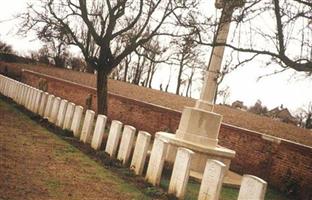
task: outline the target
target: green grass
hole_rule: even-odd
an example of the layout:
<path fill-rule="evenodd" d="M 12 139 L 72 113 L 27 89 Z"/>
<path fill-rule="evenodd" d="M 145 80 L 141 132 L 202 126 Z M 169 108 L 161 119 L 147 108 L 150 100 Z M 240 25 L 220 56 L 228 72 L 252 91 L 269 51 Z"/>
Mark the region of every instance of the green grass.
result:
<path fill-rule="evenodd" d="M 122 193 L 127 193 L 131 195 L 133 199 L 152 199 L 143 193 L 133 184 L 126 182 L 84 154 L 81 151 L 39 125 L 29 117 L 21 113 L 17 108 L 6 103 L 0 99 L 0 107 L 11 111 L 19 116 L 19 120 L 27 121 L 28 125 L 32 125 L 37 135 L 47 136 L 54 140 L 54 147 L 53 154 L 57 159 L 59 161 L 67 163 L 72 162 L 77 163 L 79 166 L 84 168 L 86 172 L 81 178 L 84 179 L 90 179 L 96 181 L 103 178 L 106 182 L 111 183 L 112 187 Z M 62 183 L 54 177 L 45 177 L 44 182 L 48 189 L 50 194 L 61 196 L 61 191 Z M 196 200 L 198 195 L 200 184 L 197 182 L 190 180 L 187 187 L 187 190 L 185 199 L 190 200 Z M 223 187 L 221 192 L 220 199 L 223 200 L 236 200 L 238 195 L 238 189 Z M 268 200 L 288 200 L 285 196 L 279 192 L 270 188 L 268 188 L 265 199 Z M 166 191 L 169 185 L 169 178 L 162 178 L 160 186 Z M 145 188 L 145 193 L 155 194 L 157 191 L 154 187 Z M 48 174 L 41 170 L 42 176 L 44 176 Z M 108 133 L 109 129 L 104 132 Z"/>
<path fill-rule="evenodd" d="M 62 192 L 60 190 L 61 186 L 61 182 L 59 180 L 50 178 L 50 179 L 45 180 L 45 185 L 48 187 L 49 193 L 52 197 L 60 197 L 62 196 Z"/>
<path fill-rule="evenodd" d="M 54 134 L 34 121 L 28 116 L 24 114 L 15 106 L 11 105 L 0 98 L 0 108 L 16 115 L 17 126 L 22 126 L 26 124 L 28 129 L 32 130 L 32 135 L 33 137 L 37 136 L 41 138 L 47 138 L 42 141 L 40 139 L 40 145 L 53 145 L 53 151 L 51 155 L 56 161 L 64 164 L 71 163 L 75 163 L 75 167 L 82 169 L 84 172 L 80 174 L 80 179 L 88 179 L 88 181 L 96 181 L 100 180 L 108 184 L 112 191 L 128 194 L 132 199 L 152 199 L 147 196 L 137 187 L 133 184 L 127 182 L 89 157 L 78 149 L 62 139 L 62 138 Z M 40 179 L 42 183 L 47 189 L 51 197 L 55 197 L 58 199 L 62 199 L 64 194 L 62 192 L 67 183 L 59 180 L 57 176 L 51 174 L 45 169 L 40 169 L 34 172 Z M 33 138 L 31 142 L 25 137 L 25 143 L 36 142 Z M 24 136 L 20 135 L 19 137 L 23 138 Z M 67 175 L 65 171 L 63 175 Z M 63 169 L 60 169 L 61 174 Z"/>
<path fill-rule="evenodd" d="M 200 185 L 198 182 L 191 180 L 190 180 L 187 186 L 187 189 L 185 199 L 188 200 L 197 200 L 198 195 L 199 191 Z M 223 187 L 221 191 L 220 198 L 222 200 L 237 200 L 239 190 L 234 188 L 224 187 Z M 289 199 L 279 192 L 271 188 L 267 188 L 269 189 L 267 190 L 265 200 L 287 200 Z M 165 189 L 167 189 L 169 186 L 169 178 L 163 177 L 161 180 L 160 186 Z"/>

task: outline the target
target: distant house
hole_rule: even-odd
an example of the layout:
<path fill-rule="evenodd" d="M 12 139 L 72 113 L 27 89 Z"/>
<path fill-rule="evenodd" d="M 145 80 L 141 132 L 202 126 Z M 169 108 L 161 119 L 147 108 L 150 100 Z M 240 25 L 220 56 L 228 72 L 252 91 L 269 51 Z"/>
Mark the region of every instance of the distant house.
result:
<path fill-rule="evenodd" d="M 245 107 L 242 101 L 236 100 L 238 101 L 233 102 L 231 106 L 236 109 L 240 109 L 246 111 L 247 109 L 246 105 Z"/>
<path fill-rule="evenodd" d="M 290 123 L 296 125 L 298 124 L 298 122 L 296 118 L 292 116 L 288 109 L 281 106 L 282 107 L 277 107 L 267 112 L 267 116 L 272 118 L 275 119 L 279 120 L 286 123 Z"/>

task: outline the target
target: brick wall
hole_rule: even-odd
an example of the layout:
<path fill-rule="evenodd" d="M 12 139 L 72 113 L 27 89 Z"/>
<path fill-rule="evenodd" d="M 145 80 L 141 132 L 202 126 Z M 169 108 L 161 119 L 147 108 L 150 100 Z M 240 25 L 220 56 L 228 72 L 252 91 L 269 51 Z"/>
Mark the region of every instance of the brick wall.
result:
<path fill-rule="evenodd" d="M 280 189 L 287 187 L 294 188 L 298 191 L 298 195 L 303 199 L 307 199 L 312 198 L 312 189 L 311 185 L 312 181 L 312 148 L 310 147 L 279 139 L 256 132 L 233 126 L 223 123 L 220 130 L 219 137 L 219 144 L 223 146 L 236 151 L 236 157 L 232 160 L 231 169 L 239 173 L 252 174 L 260 177 L 266 180 L 272 185 Z M 153 134 L 157 131 L 163 130 L 173 132 L 177 129 L 181 114 L 181 112 L 151 104 L 131 99 L 115 94 L 109 93 L 109 102 L 108 117 L 111 119 L 117 119 L 127 124 L 135 126 L 138 129 L 147 131 Z M 84 106 L 87 95 L 90 94 L 94 95 L 92 109 L 96 110 L 96 92 L 95 88 L 87 87 L 68 81 L 49 76 L 26 70 L 22 74 L 22 81 L 33 86 L 37 87 L 40 78 L 46 79 L 48 83 L 48 92 L 66 99 L 80 105 Z"/>

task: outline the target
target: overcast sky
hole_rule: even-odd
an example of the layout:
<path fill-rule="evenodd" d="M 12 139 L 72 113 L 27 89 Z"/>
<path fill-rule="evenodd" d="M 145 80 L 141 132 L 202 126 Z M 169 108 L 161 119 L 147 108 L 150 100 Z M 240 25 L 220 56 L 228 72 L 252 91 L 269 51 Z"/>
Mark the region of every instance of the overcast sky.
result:
<path fill-rule="evenodd" d="M 274 72 L 279 67 L 264 67 L 262 63 L 258 62 L 251 62 L 245 66 L 234 71 L 226 76 L 221 86 L 221 87 L 230 86 L 230 94 L 229 103 L 239 99 L 249 106 L 254 104 L 259 99 L 269 108 L 273 108 L 282 104 L 293 112 L 298 108 L 308 104 L 312 99 L 312 77 L 305 79 L 304 74 L 296 73 L 292 70 L 289 70 L 280 74 L 264 78 L 257 82 L 258 77 L 262 75 Z M 35 50 L 41 47 L 41 43 L 35 39 L 35 36 L 31 35 L 26 38 L 15 35 L 18 25 L 17 20 L 14 20 L 14 15 L 23 11 L 26 6 L 26 0 L 10 0 L 8 1 L 3 1 L 0 8 L 0 40 L 4 41 L 13 46 L 13 48 L 21 54 L 26 54 L 31 50 Z M 159 86 L 162 82 L 166 84 L 168 76 L 164 76 L 163 72 L 168 74 L 168 70 L 159 70 L 155 75 L 155 80 L 153 84 L 154 88 L 159 88 Z M 170 89 L 173 93 L 175 85 L 172 84 Z M 198 90 L 193 89 L 195 93 L 199 94 Z M 209 59 L 209 56 L 207 56 L 207 63 Z"/>

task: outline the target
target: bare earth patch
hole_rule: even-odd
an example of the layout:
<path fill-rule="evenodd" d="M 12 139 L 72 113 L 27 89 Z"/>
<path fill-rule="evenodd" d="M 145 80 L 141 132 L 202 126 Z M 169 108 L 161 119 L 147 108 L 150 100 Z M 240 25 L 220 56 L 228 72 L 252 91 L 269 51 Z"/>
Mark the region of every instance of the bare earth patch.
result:
<path fill-rule="evenodd" d="M 142 193 L 134 186 L 126 183 L 101 166 L 74 147 L 67 143 L 37 124 L 29 118 L 7 104 L 0 100 L 0 199 L 14 199 L 18 200 L 23 199 L 93 199 L 146 199 L 146 196 Z"/>

